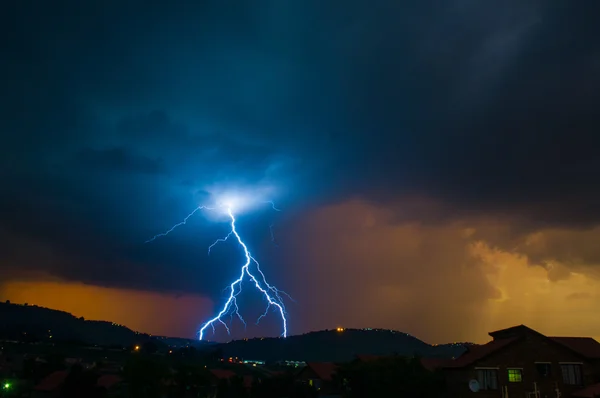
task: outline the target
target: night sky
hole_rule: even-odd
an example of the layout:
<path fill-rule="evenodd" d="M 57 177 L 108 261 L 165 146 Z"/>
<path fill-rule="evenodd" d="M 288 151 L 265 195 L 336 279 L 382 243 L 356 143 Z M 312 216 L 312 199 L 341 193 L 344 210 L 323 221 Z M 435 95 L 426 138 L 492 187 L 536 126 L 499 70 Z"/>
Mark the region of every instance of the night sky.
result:
<path fill-rule="evenodd" d="M 200 212 L 168 236 L 146 245 L 145 240 L 177 223 L 199 205 L 213 203 L 225 195 L 240 195 L 256 204 L 238 217 L 239 229 L 270 281 L 296 299 L 288 302 L 290 335 L 339 326 L 401 329 L 430 342 L 485 341 L 487 331 L 523 323 L 546 334 L 600 336 L 600 181 L 600 30 L 598 1 L 413 1 L 238 0 L 234 1 L 6 1 L 0 7 L 2 94 L 0 112 L 0 298 L 61 309 L 87 318 L 111 320 L 148 333 L 189 337 L 222 305 L 229 282 L 238 275 L 243 253 L 233 243 L 220 246 L 208 257 L 207 246 L 227 233 L 226 219 Z M 233 337 L 280 334 L 280 326 L 274 312 L 258 327 L 251 322 L 245 332 L 234 320 Z M 249 321 L 262 313 L 265 304 L 247 283 L 241 310 Z M 265 200 L 273 200 L 282 211 L 274 212 Z M 221 327 L 214 339 L 230 339 Z"/>

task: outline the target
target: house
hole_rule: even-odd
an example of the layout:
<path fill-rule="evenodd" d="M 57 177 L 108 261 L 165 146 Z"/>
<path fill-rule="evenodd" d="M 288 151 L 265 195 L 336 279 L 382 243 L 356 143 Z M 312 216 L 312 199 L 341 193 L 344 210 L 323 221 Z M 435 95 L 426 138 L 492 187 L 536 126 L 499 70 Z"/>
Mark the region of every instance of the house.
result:
<path fill-rule="evenodd" d="M 600 391 L 593 388 L 600 380 L 600 343 L 591 338 L 571 337 L 549 337 L 523 325 L 488 333 L 493 339 L 486 344 L 471 346 L 459 357 L 440 366 L 446 379 L 449 396 L 462 397 L 476 395 L 482 398 L 493 397 L 530 397 L 534 398 L 553 397 L 578 397 L 593 398 L 595 392 Z"/>
<path fill-rule="evenodd" d="M 229 380 L 235 377 L 241 378 L 243 386 L 248 390 L 251 389 L 254 381 L 254 377 L 250 375 L 239 375 L 231 370 L 223 369 L 211 369 L 210 372 L 213 380 L 213 384 L 216 386 L 220 381 L 225 380 Z"/>
<path fill-rule="evenodd" d="M 98 377 L 96 384 L 101 390 L 104 394 L 111 392 L 120 392 L 123 388 L 123 380 L 120 376 L 113 374 L 103 374 Z"/>
<path fill-rule="evenodd" d="M 315 388 L 321 394 L 335 394 L 338 390 L 334 382 L 333 377 L 337 369 L 337 365 L 331 362 L 307 362 L 305 367 L 298 372 L 295 377 L 296 381 L 307 384 Z"/>
<path fill-rule="evenodd" d="M 64 383 L 68 375 L 68 371 L 55 371 L 44 378 L 35 386 L 32 395 L 33 398 L 40 397 L 56 397 L 60 394 L 60 389 Z"/>
<path fill-rule="evenodd" d="M 53 397 L 59 397 L 61 394 L 61 390 L 65 384 L 69 375 L 69 371 L 62 370 L 60 371 L 56 371 L 43 378 L 33 389 L 32 397 L 36 398 Z M 96 387 L 93 387 L 89 393 L 95 395 L 104 395 L 108 392 L 116 390 L 123 381 L 121 377 L 116 375 L 108 374 L 106 375 L 100 375 L 96 380 Z"/>
<path fill-rule="evenodd" d="M 248 391 L 252 389 L 255 379 L 252 375 L 244 374 L 239 374 L 229 369 L 210 369 L 211 383 L 211 389 L 208 393 L 208 397 L 216 397 L 218 394 L 221 387 L 229 386 L 235 389 L 240 387 Z"/>
<path fill-rule="evenodd" d="M 100 372 L 103 374 L 118 374 L 122 372 L 123 370 L 123 366 L 121 363 L 113 361 L 102 361 L 95 363 L 94 369 L 95 368 Z"/>

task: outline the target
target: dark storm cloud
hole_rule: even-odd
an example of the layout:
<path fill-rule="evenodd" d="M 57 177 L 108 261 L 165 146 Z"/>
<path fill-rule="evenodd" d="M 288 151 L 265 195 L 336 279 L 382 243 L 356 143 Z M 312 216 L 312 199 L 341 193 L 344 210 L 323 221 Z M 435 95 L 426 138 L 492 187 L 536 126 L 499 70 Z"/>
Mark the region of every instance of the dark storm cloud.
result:
<path fill-rule="evenodd" d="M 90 148 L 85 148 L 78 153 L 75 160 L 81 166 L 87 167 L 93 170 L 96 169 L 127 173 L 128 172 L 152 174 L 157 174 L 165 171 L 161 160 L 153 159 L 133 153 L 130 149 L 119 147 L 110 148 L 98 150 Z"/>
<path fill-rule="evenodd" d="M 60 249 L 65 257 L 94 258 L 87 266 L 75 265 L 86 261 L 38 263 L 65 277 L 113 284 L 147 283 L 154 288 L 208 291 L 224 284 L 229 269 L 205 273 L 211 260 L 198 264 L 206 243 L 220 235 L 215 227 L 180 231 L 176 238 L 149 248 L 140 243 L 183 218 L 215 187 L 277 187 L 277 198 L 296 209 L 353 196 L 389 203 L 403 196 L 439 198 L 435 218 L 426 209 L 412 217 L 444 219 L 472 213 L 497 213 L 532 223 L 577 225 L 599 221 L 594 199 L 598 193 L 597 128 L 599 120 L 593 105 L 600 100 L 600 53 L 595 2 L 570 2 L 568 6 L 536 2 L 422 1 L 409 6 L 395 1 L 356 2 L 288 1 L 246 2 L 113 2 L 11 2 L 2 14 L 3 45 L 2 73 L 8 77 L 1 105 L 3 195 L 4 229 Z M 99 264 L 110 264 L 121 272 L 104 272 Z"/>

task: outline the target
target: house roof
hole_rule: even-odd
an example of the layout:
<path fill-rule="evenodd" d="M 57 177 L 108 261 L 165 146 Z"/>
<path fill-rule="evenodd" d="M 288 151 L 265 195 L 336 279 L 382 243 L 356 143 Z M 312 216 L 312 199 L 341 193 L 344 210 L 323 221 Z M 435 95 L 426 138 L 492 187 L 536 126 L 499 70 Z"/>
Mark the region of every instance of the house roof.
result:
<path fill-rule="evenodd" d="M 600 396 L 600 383 L 599 383 L 592 385 L 585 388 L 572 393 L 571 392 L 571 396 L 581 398 L 594 398 L 598 396 Z"/>
<path fill-rule="evenodd" d="M 337 365 L 331 362 L 307 362 L 307 368 L 311 369 L 315 373 L 319 379 L 326 381 L 331 381 L 333 375 L 337 369 Z"/>
<path fill-rule="evenodd" d="M 60 387 L 64 382 L 68 374 L 68 371 L 57 371 L 50 374 L 43 379 L 36 385 L 34 389 L 38 391 L 54 391 Z"/>
<path fill-rule="evenodd" d="M 594 339 L 589 337 L 548 337 L 552 340 L 559 343 L 576 352 L 582 356 L 586 358 L 595 359 L 600 359 L 600 343 Z"/>
<path fill-rule="evenodd" d="M 545 336 L 535 330 L 528 327 L 522 324 L 515 326 L 511 327 L 494 331 L 487 334 L 495 339 L 502 339 L 520 336 L 525 332 L 531 332 L 538 335 Z"/>
<path fill-rule="evenodd" d="M 525 333 L 532 333 L 549 339 L 573 351 L 586 358 L 595 359 L 600 359 L 600 343 L 593 339 L 588 337 L 548 337 L 524 325 L 520 325 L 488 333 L 494 340 L 482 345 L 474 345 L 466 348 L 468 349 L 463 355 L 443 366 L 447 368 L 458 368 L 470 365 L 479 360 L 503 348 L 517 340 Z"/>
<path fill-rule="evenodd" d="M 212 375 L 219 379 L 228 379 L 233 377 L 236 376 L 235 372 L 225 369 L 211 369 L 210 371 Z"/>
<path fill-rule="evenodd" d="M 443 365 L 444 368 L 458 368 L 470 365 L 477 361 L 486 357 L 518 340 L 518 337 L 511 337 L 513 338 L 496 339 L 482 345 L 473 345 L 467 348 L 469 349 L 459 357 Z"/>
<path fill-rule="evenodd" d="M 97 380 L 96 384 L 101 387 L 103 387 L 107 389 L 109 389 L 123 380 L 120 376 L 115 375 L 111 374 L 104 374 L 106 375 L 101 375 Z"/>

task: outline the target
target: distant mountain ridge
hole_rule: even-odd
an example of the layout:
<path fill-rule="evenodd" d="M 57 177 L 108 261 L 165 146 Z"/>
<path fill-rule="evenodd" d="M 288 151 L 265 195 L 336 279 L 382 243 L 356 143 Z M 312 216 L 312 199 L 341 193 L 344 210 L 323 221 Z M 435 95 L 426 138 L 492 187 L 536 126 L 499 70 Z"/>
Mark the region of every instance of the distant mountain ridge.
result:
<path fill-rule="evenodd" d="M 414 355 L 433 358 L 450 358 L 460 356 L 466 349 L 462 343 L 435 345 L 430 345 L 409 334 L 393 330 L 375 329 L 344 329 L 343 331 L 335 330 L 329 330 L 313 332 L 301 335 L 290 336 L 286 338 L 262 338 L 238 340 L 219 345 L 225 357 L 236 357 L 251 360 L 278 361 L 313 361 L 342 362 L 352 360 L 357 355 L 395 355 L 410 356 Z"/>
<path fill-rule="evenodd" d="M 0 339 L 40 341 L 71 342 L 87 345 L 126 347 L 152 340 L 163 348 L 174 347 L 193 346 L 198 349 L 219 349 L 225 358 L 233 357 L 270 362 L 283 361 L 313 361 L 344 362 L 352 359 L 357 355 L 415 355 L 434 358 L 449 358 L 461 355 L 469 343 L 430 345 L 411 335 L 393 330 L 375 329 L 338 329 L 313 332 L 282 338 L 261 338 L 237 340 L 227 343 L 218 344 L 186 339 L 152 335 L 136 332 L 122 325 L 104 321 L 89 321 L 82 317 L 78 318 L 67 312 L 31 305 L 12 304 L 8 303 L 0 303 Z"/>
<path fill-rule="evenodd" d="M 64 341 L 85 343 L 90 345 L 109 346 L 128 346 L 150 337 L 146 334 L 135 332 L 124 326 L 105 321 L 92 321 L 86 320 L 82 317 L 78 318 L 67 312 L 31 305 L 13 304 L 6 302 L 0 304 L 0 337 L 7 339 L 39 341 Z"/>

